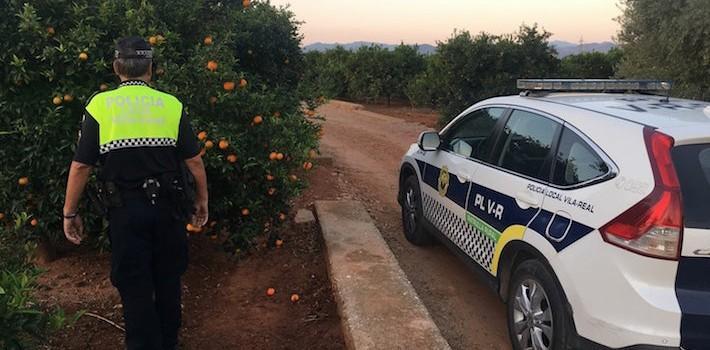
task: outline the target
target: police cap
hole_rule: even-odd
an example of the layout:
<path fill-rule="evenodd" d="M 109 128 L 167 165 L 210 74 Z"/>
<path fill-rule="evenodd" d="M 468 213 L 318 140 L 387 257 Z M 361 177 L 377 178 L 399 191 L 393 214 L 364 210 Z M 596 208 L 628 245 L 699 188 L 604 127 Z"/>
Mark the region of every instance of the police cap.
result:
<path fill-rule="evenodd" d="M 130 36 L 121 39 L 117 42 L 114 57 L 122 59 L 153 59 L 153 49 L 142 37 L 136 36 Z"/>

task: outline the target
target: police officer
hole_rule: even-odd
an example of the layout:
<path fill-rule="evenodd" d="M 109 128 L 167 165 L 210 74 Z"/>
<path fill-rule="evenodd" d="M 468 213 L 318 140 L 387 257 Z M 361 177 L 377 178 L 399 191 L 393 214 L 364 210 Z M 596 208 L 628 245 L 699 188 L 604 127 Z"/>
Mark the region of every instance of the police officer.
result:
<path fill-rule="evenodd" d="M 111 280 L 121 296 L 126 330 L 126 345 L 128 349 L 175 349 L 181 320 L 181 277 L 187 266 L 186 220 L 199 227 L 206 223 L 208 215 L 208 197 L 205 171 L 196 137 L 185 116 L 181 102 L 173 96 L 153 89 L 148 85 L 152 72 L 152 48 L 141 37 L 131 36 L 117 42 L 113 67 L 121 82 L 117 89 L 96 94 L 88 102 L 77 148 L 69 173 L 64 210 L 64 228 L 66 239 L 78 245 L 83 237 L 83 224 L 77 211 L 79 201 L 93 166 L 100 164 L 99 178 L 107 206 L 111 247 Z M 194 209 L 189 210 L 190 215 L 180 215 L 178 199 L 185 188 L 190 174 L 194 179 Z M 187 176 L 180 176 L 182 168 Z"/>

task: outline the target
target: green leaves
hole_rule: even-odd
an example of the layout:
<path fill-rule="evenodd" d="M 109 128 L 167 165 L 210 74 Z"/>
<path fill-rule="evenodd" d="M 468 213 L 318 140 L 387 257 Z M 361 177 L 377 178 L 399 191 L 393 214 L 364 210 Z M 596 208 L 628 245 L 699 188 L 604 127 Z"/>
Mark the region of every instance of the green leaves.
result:
<path fill-rule="evenodd" d="M 665 79 L 674 81 L 672 94 L 679 97 L 706 100 L 710 100 L 710 27 L 710 2 L 699 1 L 625 0 L 623 14 L 619 20 L 621 27 L 618 37 L 625 54 L 619 68 L 619 76 L 626 78 L 657 79 Z"/>
<path fill-rule="evenodd" d="M 406 100 L 413 105 L 422 105 L 438 108 L 442 115 L 441 123 L 445 123 L 467 107 L 482 99 L 497 95 L 516 93 L 515 79 L 527 77 L 550 77 L 558 73 L 559 61 L 548 41 L 551 34 L 534 26 L 521 26 L 516 33 L 505 35 L 493 35 L 484 33 L 473 35 L 466 31 L 455 31 L 449 39 L 439 43 L 436 53 L 426 56 L 419 54 L 416 46 L 401 45 L 391 50 L 377 46 L 364 46 L 353 52 L 340 47 L 324 52 L 310 52 L 306 54 L 307 69 L 301 86 L 329 97 L 337 97 L 376 102 L 389 102 L 393 99 Z"/>
<path fill-rule="evenodd" d="M 289 181 L 289 176 L 299 172 L 309 150 L 317 147 L 316 127 L 303 116 L 301 101 L 306 99 L 312 109 L 322 102 L 316 92 L 299 89 L 300 78 L 305 69 L 297 23 L 292 13 L 261 2 L 255 3 L 246 12 L 239 1 L 157 0 L 124 1 L 108 0 L 37 0 L 26 6 L 19 0 L 5 5 L 9 14 L 0 24 L 0 58 L 8 64 L 0 67 L 0 142 L 7 146 L 0 149 L 0 211 L 9 217 L 18 216 L 16 228 L 22 235 L 21 245 L 29 238 L 47 237 L 52 241 L 63 241 L 61 222 L 57 217 L 62 208 L 67 165 L 71 162 L 85 103 L 103 84 L 113 89 L 118 84 L 112 70 L 114 44 L 120 38 L 128 35 L 161 38 L 153 41 L 156 56 L 153 86 L 176 96 L 181 100 L 196 130 L 207 130 L 213 142 L 229 138 L 231 145 L 226 150 L 210 149 L 205 155 L 211 190 L 211 215 L 218 223 L 214 233 L 224 233 L 225 248 L 248 245 L 268 225 L 273 228 L 278 222 L 278 213 L 288 210 L 288 201 L 304 185 L 299 181 Z M 105 226 L 99 218 L 88 218 L 87 226 L 97 241 Z M 267 157 L 273 150 L 283 153 L 286 157 L 277 163 Z M 207 71 L 206 65 L 211 59 L 219 63 L 216 72 Z M 223 87 L 225 81 L 233 81 L 237 88 L 227 92 Z M 263 124 L 251 125 L 254 115 L 263 115 Z M 18 178 L 30 177 L 29 186 L 18 186 Z M 278 178 L 268 185 L 264 179 L 268 172 Z M 240 209 L 251 207 L 251 216 L 241 216 Z M 206 35 L 213 38 L 212 44 L 204 44 Z M 231 154 L 238 156 L 237 162 L 228 162 Z M 29 224 L 34 217 L 39 221 L 37 227 Z M 73 97 L 71 102 L 64 99 L 67 94 Z M 8 218 L 0 226 L 11 225 Z M 242 77 L 247 85 L 239 88 Z M 78 57 L 84 51 L 89 58 Z"/>

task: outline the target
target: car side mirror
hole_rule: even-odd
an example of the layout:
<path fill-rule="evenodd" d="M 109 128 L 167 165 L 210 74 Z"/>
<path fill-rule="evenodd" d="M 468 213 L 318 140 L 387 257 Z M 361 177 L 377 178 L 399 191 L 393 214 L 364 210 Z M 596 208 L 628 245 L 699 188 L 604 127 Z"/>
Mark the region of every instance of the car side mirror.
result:
<path fill-rule="evenodd" d="M 441 140 L 438 132 L 431 131 L 421 133 L 419 138 L 418 145 L 421 150 L 426 151 L 434 151 L 438 150 L 441 144 Z"/>

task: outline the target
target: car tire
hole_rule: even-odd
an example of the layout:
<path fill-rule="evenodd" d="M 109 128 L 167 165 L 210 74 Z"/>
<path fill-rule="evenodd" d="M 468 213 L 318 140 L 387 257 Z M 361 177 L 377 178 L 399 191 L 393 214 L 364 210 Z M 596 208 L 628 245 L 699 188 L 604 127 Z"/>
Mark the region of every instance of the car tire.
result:
<path fill-rule="evenodd" d="M 432 244 L 433 240 L 431 236 L 426 230 L 423 224 L 425 219 L 423 215 L 422 198 L 417 176 L 409 176 L 404 182 L 402 186 L 402 200 L 401 204 L 402 212 L 402 222 L 405 238 L 411 243 L 418 246 L 423 246 Z"/>
<path fill-rule="evenodd" d="M 575 334 L 571 316 L 568 310 L 566 299 L 554 279 L 553 275 L 545 265 L 537 260 L 526 260 L 517 266 L 513 274 L 508 292 L 507 305 L 507 318 L 509 337 L 514 350 L 523 350 L 527 349 L 542 350 L 572 349 L 574 345 Z"/>

